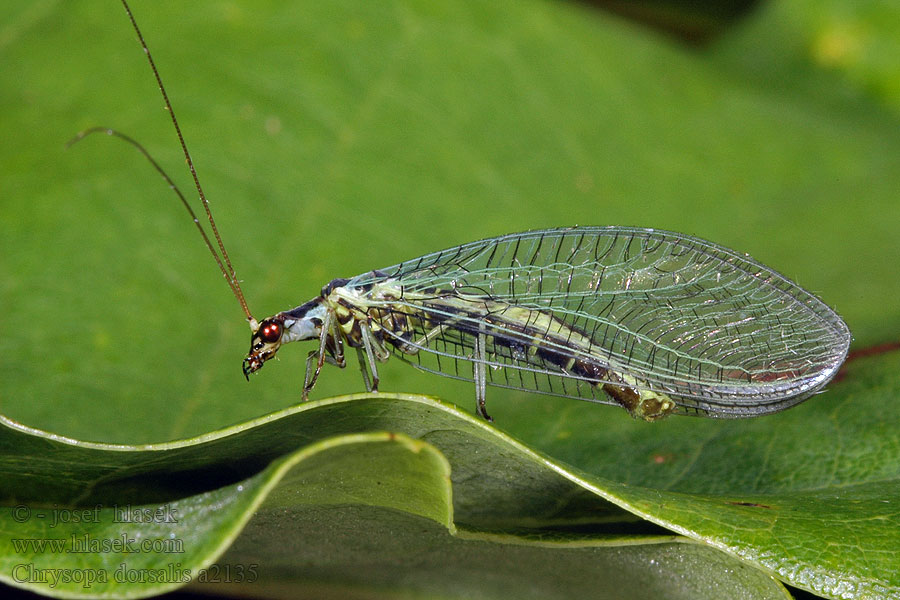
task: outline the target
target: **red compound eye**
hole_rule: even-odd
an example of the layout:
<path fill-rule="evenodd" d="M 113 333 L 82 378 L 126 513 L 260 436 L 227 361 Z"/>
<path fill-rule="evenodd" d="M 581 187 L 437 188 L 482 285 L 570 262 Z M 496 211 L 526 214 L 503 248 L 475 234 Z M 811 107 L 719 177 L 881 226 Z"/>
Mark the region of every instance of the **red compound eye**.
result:
<path fill-rule="evenodd" d="M 270 322 L 262 322 L 258 335 L 265 343 L 274 343 L 278 341 L 282 334 L 282 327 L 279 323 L 268 321 Z"/>

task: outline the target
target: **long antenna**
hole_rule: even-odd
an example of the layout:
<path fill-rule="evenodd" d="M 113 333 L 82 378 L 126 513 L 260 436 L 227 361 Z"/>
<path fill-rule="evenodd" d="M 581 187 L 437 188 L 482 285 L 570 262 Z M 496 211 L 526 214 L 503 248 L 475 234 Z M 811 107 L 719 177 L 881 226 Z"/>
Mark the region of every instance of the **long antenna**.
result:
<path fill-rule="evenodd" d="M 234 269 L 219 233 L 207 199 L 203 190 L 170 101 L 152 56 L 130 8 L 126 0 L 121 1 L 141 44 L 157 82 L 165 104 L 166 109 L 169 113 L 183 152 L 220 253 L 217 252 L 210 239 L 184 195 L 172 180 L 141 144 L 131 138 L 112 129 L 96 127 L 80 132 L 68 145 L 72 144 L 93 133 L 102 132 L 118 137 L 133 146 L 146 157 L 178 196 L 192 218 L 241 307 L 252 326 L 256 321 L 249 310 Z"/>
<path fill-rule="evenodd" d="M 254 320 L 248 309 L 240 288 L 236 280 L 227 273 L 226 268 L 211 242 L 199 219 L 182 192 L 166 172 L 141 144 L 129 136 L 113 129 L 102 127 L 93 127 L 80 132 L 66 144 L 67 148 L 89 135 L 96 133 L 102 133 L 119 138 L 136 148 L 151 164 L 177 195 L 188 212 L 220 269 L 225 277 L 232 291 L 240 303 L 249 321 Z"/>

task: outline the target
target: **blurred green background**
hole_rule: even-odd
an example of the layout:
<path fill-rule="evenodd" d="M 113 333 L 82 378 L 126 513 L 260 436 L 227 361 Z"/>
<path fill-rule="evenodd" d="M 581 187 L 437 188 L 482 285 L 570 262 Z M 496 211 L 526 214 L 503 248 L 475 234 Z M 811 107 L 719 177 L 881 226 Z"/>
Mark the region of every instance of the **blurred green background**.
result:
<path fill-rule="evenodd" d="M 854 333 L 856 349 L 897 339 L 900 328 L 900 201 L 900 10 L 888 2 L 765 2 L 698 46 L 583 4 L 528 0 L 509 2 L 135 2 L 132 6 L 157 61 L 252 310 L 260 318 L 315 297 L 324 283 L 467 241 L 519 230 L 566 225 L 635 225 L 681 231 L 747 252 L 818 294 L 844 316 Z M 250 337 L 240 311 L 178 201 L 141 157 L 124 144 L 97 135 L 66 151 L 63 144 L 83 127 L 114 126 L 144 143 L 188 193 L 191 183 L 149 69 L 120 6 L 116 1 L 9 0 L 0 11 L 0 412 L 30 425 L 82 439 L 136 443 L 181 438 L 299 402 L 307 346 L 289 346 L 248 385 L 239 370 Z M 472 386 L 426 375 L 395 361 L 382 368 L 382 390 L 431 393 L 473 409 Z M 553 412 L 575 401 L 491 391 L 488 402 L 500 428 L 518 411 Z M 353 358 L 348 370 L 326 369 L 314 394 L 318 397 L 363 390 Z"/>

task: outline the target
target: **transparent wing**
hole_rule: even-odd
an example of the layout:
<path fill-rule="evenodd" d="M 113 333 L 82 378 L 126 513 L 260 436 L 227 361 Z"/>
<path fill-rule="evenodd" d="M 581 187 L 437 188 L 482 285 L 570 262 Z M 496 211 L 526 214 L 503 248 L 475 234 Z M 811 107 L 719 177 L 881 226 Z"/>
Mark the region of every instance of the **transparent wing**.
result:
<path fill-rule="evenodd" d="M 700 239 L 665 231 L 619 227 L 556 229 L 513 234 L 458 246 L 351 279 L 346 286 L 358 289 L 371 309 L 399 324 L 384 331 L 400 349 L 397 354 L 423 369 L 470 380 L 475 335 L 485 335 L 488 384 L 605 402 L 609 402 L 595 384 L 598 366 L 638 381 L 635 386 L 670 395 L 682 412 L 715 416 L 748 416 L 785 409 L 822 388 L 834 375 L 847 354 L 850 332 L 839 316 L 816 297 L 773 270 L 744 255 Z"/>

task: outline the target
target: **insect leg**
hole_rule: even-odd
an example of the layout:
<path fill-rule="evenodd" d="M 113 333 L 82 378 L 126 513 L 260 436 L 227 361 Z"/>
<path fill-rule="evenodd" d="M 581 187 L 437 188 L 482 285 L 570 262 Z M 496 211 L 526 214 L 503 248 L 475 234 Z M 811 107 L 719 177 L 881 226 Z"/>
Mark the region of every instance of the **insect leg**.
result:
<path fill-rule="evenodd" d="M 345 368 L 346 364 L 343 341 L 343 335 L 336 318 L 331 312 L 329 320 L 331 330 L 330 334 L 334 345 L 334 359 L 326 355 L 325 361 L 331 363 L 341 368 Z M 323 330 L 326 324 L 323 323 Z"/>
<path fill-rule="evenodd" d="M 306 361 L 304 383 L 301 394 L 301 401 L 304 402 L 308 401 L 309 391 L 314 387 L 316 379 L 318 375 L 318 369 L 312 369 L 313 362 L 318 359 L 318 352 L 314 350 L 308 353 Z M 311 376 L 311 372 L 315 371 L 315 375 Z"/>
<path fill-rule="evenodd" d="M 376 361 L 385 362 L 390 356 L 390 352 L 385 345 L 375 338 L 368 323 L 364 322 L 360 322 L 360 329 L 362 344 L 362 348 L 358 350 L 362 372 L 368 391 L 377 392 L 379 381 Z M 369 380 L 368 373 L 371 373 L 371 383 Z"/>
<path fill-rule="evenodd" d="M 345 363 L 343 352 L 343 346 L 340 339 L 333 336 L 335 317 L 333 310 L 328 310 L 325 314 L 319 337 L 319 345 L 318 349 L 310 352 L 307 357 L 303 390 L 301 395 L 302 401 L 307 401 L 309 393 L 315 385 L 322 367 L 327 359 L 338 366 L 343 367 Z M 335 358 L 331 360 L 327 353 L 327 344 L 329 339 L 334 339 Z M 315 358 L 315 369 L 311 368 Z"/>
<path fill-rule="evenodd" d="M 372 384 L 367 366 L 368 361 L 365 353 L 361 347 L 357 347 L 358 362 L 365 386 L 367 392 L 377 391 L 377 389 L 373 389 Z"/>
<path fill-rule="evenodd" d="M 474 353 L 473 360 L 473 376 L 476 389 L 476 406 L 477 414 L 489 422 L 494 421 L 486 412 L 486 349 L 486 337 L 484 333 L 479 332 L 475 337 Z"/>

